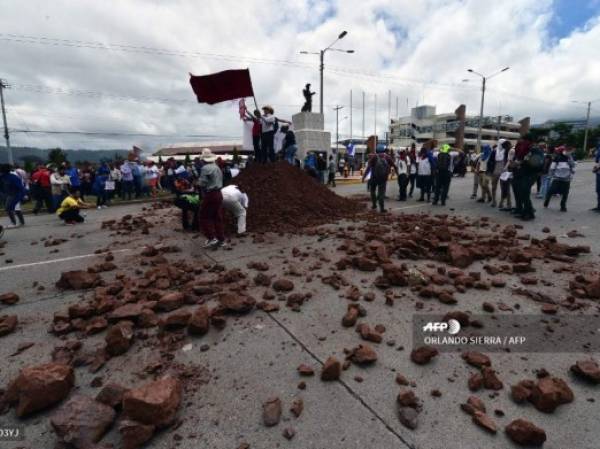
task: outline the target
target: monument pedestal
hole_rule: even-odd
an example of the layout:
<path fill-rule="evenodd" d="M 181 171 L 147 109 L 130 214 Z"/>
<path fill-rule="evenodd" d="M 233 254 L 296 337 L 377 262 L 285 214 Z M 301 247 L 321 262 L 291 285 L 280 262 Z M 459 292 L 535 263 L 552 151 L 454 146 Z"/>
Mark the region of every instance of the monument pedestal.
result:
<path fill-rule="evenodd" d="M 292 121 L 298 149 L 297 158 L 302 162 L 309 151 L 315 151 L 324 153 L 328 159 L 331 149 L 331 133 L 324 131 L 324 118 L 323 114 L 308 112 L 301 112 L 292 116 Z"/>

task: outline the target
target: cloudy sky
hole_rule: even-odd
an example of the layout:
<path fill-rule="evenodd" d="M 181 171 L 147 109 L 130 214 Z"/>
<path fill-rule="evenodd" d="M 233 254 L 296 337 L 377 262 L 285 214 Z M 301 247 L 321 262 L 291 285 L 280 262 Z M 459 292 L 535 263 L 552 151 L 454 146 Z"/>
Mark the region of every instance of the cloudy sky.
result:
<path fill-rule="evenodd" d="M 354 54 L 331 52 L 326 53 L 325 102 L 326 128 L 335 131 L 335 105 L 345 106 L 340 112 L 340 133 L 344 138 L 350 133 L 351 115 L 353 136 L 361 136 L 363 119 L 362 96 L 365 92 L 365 134 L 372 134 L 376 126 L 381 136 L 388 118 L 388 94 L 391 90 L 391 116 L 402 115 L 417 104 L 435 104 L 439 112 L 448 112 L 465 102 L 468 114 L 479 112 L 480 79 L 467 73 L 467 67 L 488 75 L 508 65 L 511 69 L 488 82 L 485 114 L 493 115 L 531 116 L 534 123 L 553 118 L 585 116 L 585 105 L 571 102 L 600 99 L 600 0 L 245 0 L 52 0 L 0 0 L 0 76 L 12 87 L 5 92 L 10 129 L 30 131 L 13 133 L 13 145 L 73 148 L 128 148 L 135 143 L 152 152 L 162 143 L 237 139 L 242 135 L 235 102 L 209 106 L 197 104 L 189 86 L 188 71 L 199 75 L 227 69 L 249 67 L 258 104 L 272 104 L 280 118 L 290 118 L 302 105 L 301 89 L 307 81 L 318 89 L 318 55 L 299 55 L 299 50 L 317 51 L 329 45 L 343 29 L 349 33 L 335 47 L 355 50 Z M 354 99 L 350 114 L 350 89 Z M 598 115 L 600 100 L 592 114 Z M 377 121 L 375 117 L 375 95 L 377 99 Z M 51 134 L 32 131 L 62 132 Z"/>

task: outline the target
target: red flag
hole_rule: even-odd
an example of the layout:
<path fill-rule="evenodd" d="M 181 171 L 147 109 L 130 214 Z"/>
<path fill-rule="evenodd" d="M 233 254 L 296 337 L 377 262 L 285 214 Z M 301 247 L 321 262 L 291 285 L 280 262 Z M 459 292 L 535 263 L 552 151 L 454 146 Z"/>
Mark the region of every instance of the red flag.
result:
<path fill-rule="evenodd" d="M 225 101 L 254 96 L 249 70 L 247 69 L 239 70 L 228 70 L 204 76 L 195 76 L 190 74 L 190 83 L 199 103 L 213 104 Z"/>

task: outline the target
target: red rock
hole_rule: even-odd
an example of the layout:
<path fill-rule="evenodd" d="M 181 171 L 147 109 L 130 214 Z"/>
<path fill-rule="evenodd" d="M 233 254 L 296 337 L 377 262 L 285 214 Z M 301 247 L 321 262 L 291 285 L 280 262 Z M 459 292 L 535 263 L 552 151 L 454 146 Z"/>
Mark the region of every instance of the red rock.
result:
<path fill-rule="evenodd" d="M 109 383 L 103 387 L 101 391 L 96 396 L 95 400 L 99 402 L 109 406 L 115 409 L 120 409 L 122 404 L 122 400 L 124 395 L 128 390 L 128 389 L 118 384 L 113 383 Z"/>
<path fill-rule="evenodd" d="M 287 427 L 283 430 L 282 435 L 288 440 L 290 440 L 295 436 L 296 432 L 293 428 L 289 427 Z"/>
<path fill-rule="evenodd" d="M 397 403 L 404 407 L 408 407 L 417 408 L 419 405 L 419 400 L 413 391 L 408 389 L 402 389 L 399 393 L 397 397 Z"/>
<path fill-rule="evenodd" d="M 542 446 L 546 440 L 546 434 L 544 430 L 536 426 L 532 423 L 523 419 L 518 419 L 513 421 L 508 425 L 506 426 L 505 431 L 509 438 L 516 443 L 525 446 Z"/>
<path fill-rule="evenodd" d="M 86 329 L 85 331 L 87 335 L 90 335 L 98 333 L 102 331 L 108 327 L 108 323 L 106 319 L 102 316 L 98 316 L 93 318 L 86 323 Z"/>
<path fill-rule="evenodd" d="M 461 404 L 461 409 L 470 415 L 474 415 L 478 411 L 484 413 L 486 412 L 486 408 L 483 402 L 476 396 L 470 396 L 466 403 Z"/>
<path fill-rule="evenodd" d="M 428 364 L 431 360 L 433 358 L 439 354 L 438 350 L 430 346 L 423 346 L 412 350 L 410 357 L 412 361 L 417 364 L 421 365 Z"/>
<path fill-rule="evenodd" d="M 75 270 L 61 273 L 61 277 L 56 283 L 56 287 L 63 290 L 71 289 L 76 290 L 91 288 L 96 286 L 102 281 L 99 275 L 95 273 L 91 273 L 81 270 Z"/>
<path fill-rule="evenodd" d="M 486 302 L 482 303 L 482 305 L 483 311 L 490 313 L 494 313 L 495 311 L 495 307 L 492 303 Z"/>
<path fill-rule="evenodd" d="M 377 355 L 375 351 L 370 346 L 366 345 L 359 345 L 353 349 L 351 355 L 351 359 L 355 364 L 362 365 L 366 365 L 374 363 L 377 359 Z"/>
<path fill-rule="evenodd" d="M 325 362 L 322 369 L 321 374 L 321 380 L 326 381 L 331 381 L 338 380 L 340 376 L 341 372 L 341 364 L 335 357 L 331 356 Z"/>
<path fill-rule="evenodd" d="M 87 449 L 99 441 L 111 425 L 116 415 L 114 409 L 89 397 L 81 395 L 73 396 L 57 410 L 50 418 L 50 422 L 55 432 L 60 440 L 79 449 Z"/>
<path fill-rule="evenodd" d="M 549 376 L 541 378 L 533 388 L 529 400 L 537 409 L 543 412 L 550 413 L 554 411 L 559 405 L 569 403 L 575 399 L 572 391 L 568 386 L 565 381 L 559 378 Z"/>
<path fill-rule="evenodd" d="M 253 279 L 255 285 L 259 286 L 263 286 L 267 287 L 271 285 L 271 277 L 263 273 L 258 273 Z"/>
<path fill-rule="evenodd" d="M 155 326 L 159 323 L 159 319 L 156 313 L 152 309 L 144 308 L 137 318 L 137 325 L 142 328 L 150 328 Z"/>
<path fill-rule="evenodd" d="M 497 429 L 496 425 L 492 419 L 483 412 L 476 410 L 472 417 L 473 422 L 488 432 L 493 434 L 497 434 Z"/>
<path fill-rule="evenodd" d="M 219 296 L 218 300 L 221 305 L 227 311 L 232 313 L 241 314 L 247 313 L 251 311 L 254 307 L 256 303 L 255 299 L 249 296 L 242 295 L 233 293 L 224 293 Z"/>
<path fill-rule="evenodd" d="M 182 390 L 180 381 L 171 377 L 166 377 L 159 380 L 148 383 L 139 388 L 132 389 L 125 393 L 123 399 L 123 410 L 127 417 L 145 424 L 153 425 L 159 428 L 165 427 L 174 422 L 181 400 Z"/>
<path fill-rule="evenodd" d="M 269 270 L 269 266 L 267 263 L 263 262 L 258 262 L 255 261 L 248 263 L 247 267 L 258 271 L 267 271 Z"/>
<path fill-rule="evenodd" d="M 517 384 L 512 386 L 511 387 L 511 396 L 513 400 L 517 403 L 523 403 L 529 399 L 531 395 L 531 391 L 534 385 L 533 381 L 522 381 Z"/>
<path fill-rule="evenodd" d="M 401 374 L 397 374 L 396 379 L 395 379 L 397 384 L 404 386 L 410 385 L 409 384 L 409 382 L 407 378 Z"/>
<path fill-rule="evenodd" d="M 412 430 L 416 429 L 418 426 L 418 411 L 411 407 L 403 407 L 399 405 L 398 408 L 398 416 L 401 423 L 406 427 Z"/>
<path fill-rule="evenodd" d="M 453 243 L 448 244 L 448 254 L 450 263 L 455 266 L 461 268 L 465 268 L 469 266 L 473 261 L 473 256 L 471 252 L 468 248 L 463 245 Z"/>
<path fill-rule="evenodd" d="M 188 332 L 193 335 L 203 335 L 207 333 L 209 329 L 209 312 L 207 306 L 203 305 L 197 308 L 193 313 L 188 323 Z"/>
<path fill-rule="evenodd" d="M 355 325 L 359 315 L 358 310 L 357 308 L 353 307 L 348 307 L 348 309 L 346 313 L 342 319 L 342 325 L 345 327 L 351 327 Z"/>
<path fill-rule="evenodd" d="M 164 330 L 173 330 L 185 328 L 190 320 L 191 314 L 190 310 L 177 310 L 162 318 L 159 323 L 159 327 Z"/>
<path fill-rule="evenodd" d="M 505 281 L 502 279 L 496 278 L 492 278 L 491 281 L 492 286 L 496 288 L 502 288 L 506 286 L 506 281 Z"/>
<path fill-rule="evenodd" d="M 16 304 L 19 300 L 20 299 L 18 295 L 13 292 L 10 292 L 0 295 L 0 302 L 6 305 L 12 305 Z"/>
<path fill-rule="evenodd" d="M 298 418 L 302 413 L 304 405 L 303 402 L 304 401 L 300 398 L 295 398 L 292 403 L 292 405 L 290 409 L 290 411 L 294 416 Z"/>
<path fill-rule="evenodd" d="M 105 337 L 106 345 L 106 352 L 112 356 L 117 356 L 126 352 L 132 344 L 133 338 L 133 323 L 129 321 L 122 321 L 112 326 L 107 332 Z"/>
<path fill-rule="evenodd" d="M 18 323 L 18 319 L 16 315 L 0 315 L 0 337 L 7 335 L 13 332 L 16 328 Z"/>
<path fill-rule="evenodd" d="M 576 364 L 572 365 L 570 369 L 577 376 L 592 383 L 596 384 L 600 383 L 600 367 L 595 359 L 589 359 L 587 360 L 581 360 L 576 362 Z"/>
<path fill-rule="evenodd" d="M 155 429 L 155 425 L 148 425 L 129 419 L 122 419 L 118 426 L 121 437 L 121 449 L 137 449 L 142 447 L 145 443 L 151 439 L 154 434 Z"/>
<path fill-rule="evenodd" d="M 491 361 L 487 355 L 474 351 L 467 351 L 469 352 L 464 352 L 461 356 L 467 363 L 478 368 L 485 366 L 491 366 Z"/>
<path fill-rule="evenodd" d="M 494 370 L 489 367 L 485 366 L 482 368 L 483 384 L 486 389 L 499 390 L 503 388 L 503 384 L 498 378 Z"/>
<path fill-rule="evenodd" d="M 371 329 L 370 326 L 365 323 L 360 323 L 356 329 L 360 335 L 363 340 L 369 341 L 375 343 L 381 343 L 383 337 L 377 332 Z"/>
<path fill-rule="evenodd" d="M 548 314 L 552 314 L 552 315 L 557 313 L 559 309 L 559 305 L 553 304 L 543 303 L 541 309 L 542 313 Z"/>
<path fill-rule="evenodd" d="M 5 397 L 8 403 L 13 404 L 17 404 L 16 413 L 18 417 L 23 417 L 37 411 L 45 409 L 63 400 L 69 393 L 74 384 L 74 373 L 72 368 L 66 365 L 54 363 L 23 368 L 18 377 L 9 384 Z"/>
<path fill-rule="evenodd" d="M 184 304 L 185 299 L 185 295 L 181 292 L 172 292 L 164 295 L 159 299 L 157 304 L 157 308 L 162 311 L 171 311 L 176 309 L 180 307 Z"/>
<path fill-rule="evenodd" d="M 107 317 L 110 322 L 117 322 L 123 320 L 131 320 L 135 321 L 141 315 L 144 310 L 144 305 L 137 303 L 128 303 L 113 310 Z"/>
<path fill-rule="evenodd" d="M 280 306 L 278 304 L 272 303 L 266 301 L 262 301 L 258 303 L 257 302 L 256 306 L 258 309 L 263 310 L 263 311 L 268 313 L 275 312 L 280 310 Z"/>
<path fill-rule="evenodd" d="M 279 279 L 274 282 L 272 286 L 275 291 L 284 292 L 288 292 L 293 290 L 294 288 L 294 283 L 291 281 L 287 279 Z"/>
<path fill-rule="evenodd" d="M 304 364 L 302 364 L 298 366 L 297 370 L 301 376 L 310 376 L 314 375 L 314 370 L 311 366 Z"/>
<path fill-rule="evenodd" d="M 278 397 L 267 400 L 263 405 L 263 422 L 265 426 L 270 427 L 274 426 L 278 424 L 280 420 L 282 411 L 282 406 L 281 401 Z"/>
<path fill-rule="evenodd" d="M 535 270 L 530 263 L 523 262 L 521 263 L 516 263 L 512 265 L 512 271 L 515 273 L 527 273 L 535 271 Z"/>
<path fill-rule="evenodd" d="M 351 260 L 354 267 L 361 271 L 370 272 L 376 271 L 378 264 L 374 261 L 365 257 L 355 257 Z"/>

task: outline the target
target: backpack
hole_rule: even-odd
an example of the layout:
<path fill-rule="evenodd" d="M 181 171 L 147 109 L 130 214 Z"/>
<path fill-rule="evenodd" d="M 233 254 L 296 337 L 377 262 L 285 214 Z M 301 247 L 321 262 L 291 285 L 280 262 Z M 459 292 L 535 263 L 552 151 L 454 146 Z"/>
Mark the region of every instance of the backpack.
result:
<path fill-rule="evenodd" d="M 451 159 L 449 154 L 440 152 L 437 157 L 437 165 L 438 171 L 449 171 L 450 167 L 450 163 Z"/>
<path fill-rule="evenodd" d="M 376 160 L 374 165 L 371 171 L 371 180 L 376 183 L 382 183 L 387 181 L 387 177 L 389 172 L 389 166 L 387 161 L 385 157 L 375 156 Z"/>
<path fill-rule="evenodd" d="M 539 172 L 543 171 L 544 164 L 545 160 L 545 152 L 540 148 L 534 145 L 530 150 L 524 158 L 524 164 L 526 168 L 533 172 Z"/>

